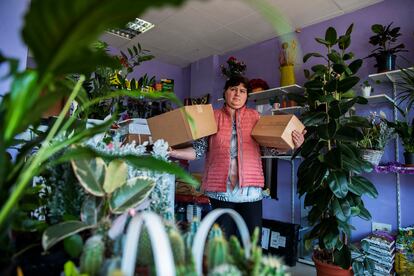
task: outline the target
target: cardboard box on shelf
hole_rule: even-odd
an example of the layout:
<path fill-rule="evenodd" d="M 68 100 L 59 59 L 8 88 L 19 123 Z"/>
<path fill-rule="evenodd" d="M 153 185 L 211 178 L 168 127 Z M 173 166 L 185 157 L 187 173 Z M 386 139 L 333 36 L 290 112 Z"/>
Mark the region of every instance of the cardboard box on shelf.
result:
<path fill-rule="evenodd" d="M 137 144 L 141 144 L 147 141 L 152 144 L 152 141 L 149 128 L 146 119 L 139 118 L 135 118 L 133 119 L 129 119 L 118 123 L 120 127 L 117 132 L 123 137 L 123 141 L 127 143 L 131 143 L 133 141 L 137 142 L 135 143 Z"/>
<path fill-rule="evenodd" d="M 305 127 L 295 115 L 288 114 L 290 115 L 281 115 L 265 116 L 261 117 L 253 129 L 252 134 L 253 137 L 261 146 L 272 147 L 283 150 L 293 149 L 294 145 L 291 133 L 295 130 L 302 132 Z"/>
<path fill-rule="evenodd" d="M 209 105 L 199 105 L 185 106 L 163 114 L 147 119 L 153 141 L 160 139 L 166 140 L 170 146 L 175 147 L 183 146 L 187 143 L 197 139 L 217 133 L 217 126 L 214 115 L 212 105 L 208 104 Z M 193 124 L 187 116 L 187 115 L 192 118 Z"/>

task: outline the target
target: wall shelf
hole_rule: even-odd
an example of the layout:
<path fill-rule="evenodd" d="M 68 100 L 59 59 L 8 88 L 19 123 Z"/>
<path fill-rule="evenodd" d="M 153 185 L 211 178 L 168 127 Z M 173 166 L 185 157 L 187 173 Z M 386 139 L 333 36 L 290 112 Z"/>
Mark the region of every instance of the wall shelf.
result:
<path fill-rule="evenodd" d="M 304 88 L 296 84 L 286 86 L 274 88 L 257 92 L 251 93 L 249 95 L 248 101 L 253 101 L 257 104 L 268 104 L 270 99 L 276 96 L 280 96 L 285 95 L 288 93 L 302 94 L 304 92 Z M 219 97 L 218 101 L 224 101 L 224 99 Z"/>
<path fill-rule="evenodd" d="M 389 96 L 385 94 L 380 94 L 376 95 L 372 95 L 365 98 L 368 100 L 368 104 L 372 105 L 377 104 L 383 104 L 381 103 L 390 104 L 394 104 L 394 100 Z"/>
<path fill-rule="evenodd" d="M 403 73 L 402 70 L 395 70 L 391 71 L 381 73 L 373 74 L 372 74 L 368 76 L 370 78 L 375 81 L 384 82 L 398 82 L 402 80 Z M 414 67 L 410 67 L 403 70 L 408 70 L 413 71 L 414 69 Z"/>
<path fill-rule="evenodd" d="M 307 108 L 307 106 L 303 107 L 304 106 L 290 106 L 292 107 L 287 107 L 276 109 L 272 109 L 272 114 L 274 114 L 278 112 L 287 113 L 295 114 L 302 111 Z"/>
<path fill-rule="evenodd" d="M 380 173 L 387 173 L 406 174 L 414 174 L 414 167 L 408 167 L 398 163 L 389 163 L 391 164 L 375 166 L 374 169 L 375 172 Z"/>

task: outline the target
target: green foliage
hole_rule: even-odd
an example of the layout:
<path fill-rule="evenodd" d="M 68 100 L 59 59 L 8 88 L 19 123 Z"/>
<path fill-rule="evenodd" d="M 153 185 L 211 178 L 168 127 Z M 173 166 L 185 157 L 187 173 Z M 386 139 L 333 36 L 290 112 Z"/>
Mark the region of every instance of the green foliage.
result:
<path fill-rule="evenodd" d="M 228 263 L 228 245 L 219 226 L 215 224 L 210 232 L 209 237 L 207 248 L 208 251 L 207 256 L 207 265 L 210 272 L 216 267 L 220 265 Z"/>
<path fill-rule="evenodd" d="M 386 121 L 385 114 L 380 117 L 375 113 L 371 113 L 368 118 L 369 127 L 363 127 L 361 128 L 363 135 L 363 139 L 358 142 L 358 147 L 364 149 L 383 150 L 390 139 L 391 140 L 394 136 L 394 130 L 387 125 Z"/>
<path fill-rule="evenodd" d="M 395 130 L 395 131 L 401 139 L 404 147 L 405 152 L 414 153 L 414 119 L 410 122 L 409 122 L 406 114 L 405 113 L 406 120 L 404 121 L 400 121 L 398 120 L 394 122 L 387 121 L 387 124 Z"/>
<path fill-rule="evenodd" d="M 307 71 L 308 80 L 304 85 L 306 89 L 304 99 L 300 105 L 309 105 L 309 110 L 302 115 L 302 120 L 307 128 L 307 132 L 304 143 L 294 154 L 301 154 L 304 159 L 298 169 L 298 193 L 305 196 L 305 205 L 310 207 L 308 219 L 313 228 L 307 237 L 309 245 L 313 239 L 319 239 L 319 247 L 337 257 L 332 259 L 333 263 L 347 269 L 350 265 L 349 250 L 344 244 L 348 239 L 351 227 L 350 218 L 358 215 L 364 218 L 370 218 L 369 212 L 365 208 L 361 199 L 362 194 L 368 194 L 374 197 L 378 194 L 371 182 L 358 174 L 371 171 L 370 164 L 361 159 L 359 149 L 354 145 L 364 137 L 359 129 L 367 125 L 366 119 L 356 116 L 349 117 L 350 110 L 356 103 L 363 104 L 368 103 L 366 99 L 355 95 L 352 89 L 360 80 L 355 76 L 363 61 L 359 59 L 354 59 L 353 53 L 346 51 L 350 45 L 353 25 L 350 25 L 344 35 L 340 35 L 331 27 L 327 29 L 324 39 L 316 38 L 317 42 L 325 47 L 327 51 L 326 55 L 311 53 L 304 56 L 305 63 L 310 57 L 323 58 L 327 63 L 312 67 L 313 74 Z"/>
<path fill-rule="evenodd" d="M 407 104 L 406 105 L 406 109 L 411 111 L 414 103 L 414 70 L 412 69 L 401 69 L 402 77 L 396 84 L 400 91 L 397 97 L 398 105 L 400 105 L 403 103 Z"/>
<path fill-rule="evenodd" d="M 64 239 L 64 248 L 67 253 L 72 257 L 70 258 L 75 258 L 79 257 L 82 252 L 83 246 L 83 241 L 82 237 L 78 234 L 75 234 Z"/>
<path fill-rule="evenodd" d="M 168 232 L 169 241 L 170 241 L 174 259 L 174 263 L 178 266 L 180 265 L 184 265 L 186 261 L 186 253 L 185 246 L 183 238 L 178 230 L 174 228 L 170 228 Z"/>
<path fill-rule="evenodd" d="M 375 34 L 369 38 L 369 43 L 375 46 L 377 46 L 368 57 L 372 57 L 389 54 L 393 54 L 404 51 L 405 45 L 401 43 L 395 46 L 393 45 L 397 42 L 397 38 L 401 35 L 400 31 L 400 27 L 391 28 L 393 21 L 389 25 L 385 25 L 375 24 L 371 26 L 371 30 Z"/>

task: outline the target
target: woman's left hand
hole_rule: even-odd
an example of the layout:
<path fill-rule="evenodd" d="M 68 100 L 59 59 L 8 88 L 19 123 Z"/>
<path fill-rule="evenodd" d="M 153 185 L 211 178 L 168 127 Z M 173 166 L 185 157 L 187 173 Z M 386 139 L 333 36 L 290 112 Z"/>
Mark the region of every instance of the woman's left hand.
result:
<path fill-rule="evenodd" d="M 295 130 L 292 133 L 292 137 L 295 148 L 296 149 L 300 147 L 303 144 L 304 140 L 304 136 L 306 133 L 306 129 L 304 129 L 302 133 L 299 132 Z"/>

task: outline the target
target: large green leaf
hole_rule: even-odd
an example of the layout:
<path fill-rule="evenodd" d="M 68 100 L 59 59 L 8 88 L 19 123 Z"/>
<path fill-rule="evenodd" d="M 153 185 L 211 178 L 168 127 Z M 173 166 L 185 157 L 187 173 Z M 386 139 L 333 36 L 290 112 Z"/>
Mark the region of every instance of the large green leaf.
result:
<path fill-rule="evenodd" d="M 317 57 L 324 58 L 324 56 L 320 54 L 315 52 L 316 53 L 308 53 L 303 57 L 303 61 L 304 63 L 308 61 L 307 60 L 311 57 Z"/>
<path fill-rule="evenodd" d="M 360 130 L 357 129 L 352 127 L 346 126 L 341 127 L 343 128 L 338 129 L 334 138 L 340 141 L 351 142 L 356 142 L 361 140 L 362 138 L 363 140 L 363 135 Z"/>
<path fill-rule="evenodd" d="M 319 125 L 317 129 L 317 134 L 318 132 L 319 137 L 325 140 L 329 140 L 335 135 L 337 127 L 337 124 L 335 120 L 333 119 L 327 124 Z"/>
<path fill-rule="evenodd" d="M 352 77 L 348 77 L 339 81 L 338 86 L 338 91 L 341 92 L 346 92 L 352 88 L 359 82 L 360 78 L 355 76 L 350 76 Z"/>
<path fill-rule="evenodd" d="M 131 208 L 135 207 L 145 200 L 149 195 L 155 185 L 155 181 L 147 178 L 136 177 L 129 180 L 123 185 L 121 187 L 114 191 L 110 199 L 110 203 L 109 203 L 112 213 L 119 214 L 124 212 Z"/>
<path fill-rule="evenodd" d="M 180 4 L 183 0 L 147 1 L 121 0 L 117 1 L 105 0 L 91 0 L 87 1 L 81 0 L 65 1 L 43 0 L 33 0 L 30 5 L 30 9 L 25 18 L 26 22 L 23 31 L 23 37 L 33 54 L 39 70 L 43 73 L 48 72 L 62 73 L 79 72 L 93 69 L 98 63 L 102 65 L 112 61 L 109 57 L 105 57 L 100 51 L 94 51 L 89 47 L 103 32 L 110 28 L 117 27 L 124 27 L 128 21 L 132 21 L 141 14 L 150 6 L 161 6 L 167 4 Z"/>
<path fill-rule="evenodd" d="M 82 231 L 88 229 L 95 227 L 95 225 L 91 225 L 78 221 L 67 221 L 51 226 L 45 230 L 42 236 L 42 246 L 44 250 L 47 250 L 60 241 L 72 235 Z"/>
<path fill-rule="evenodd" d="M 104 196 L 105 194 L 102 186 L 104 182 L 106 169 L 106 165 L 102 158 L 96 158 L 92 159 L 88 159 L 74 160 L 71 162 L 75 174 L 80 183 L 86 191 L 90 193 L 95 196 Z"/>
<path fill-rule="evenodd" d="M 104 180 L 103 188 L 107 194 L 111 194 L 113 191 L 119 187 L 124 184 L 127 179 L 128 169 L 127 164 L 123 161 L 119 159 L 118 159 L 111 161 L 108 165 L 105 176 L 105 182 Z"/>
<path fill-rule="evenodd" d="M 325 122 L 327 118 L 328 117 L 326 113 L 322 112 L 317 112 L 315 113 L 310 113 L 303 117 L 302 116 L 302 121 L 304 125 L 309 126 L 318 125 Z"/>
<path fill-rule="evenodd" d="M 326 31 L 325 37 L 325 41 L 327 41 L 332 45 L 336 44 L 337 38 L 337 34 L 336 30 L 332 27 L 329 27 Z"/>
<path fill-rule="evenodd" d="M 351 266 L 351 253 L 349 247 L 346 245 L 344 245 L 341 250 L 335 250 L 334 253 L 334 264 L 339 266 L 346 270 L 350 268 Z"/>
<path fill-rule="evenodd" d="M 349 202 L 345 199 L 341 198 L 343 199 L 334 198 L 332 202 L 333 209 L 334 213 L 339 220 L 345 222 L 347 222 L 351 214 L 351 208 Z"/>
<path fill-rule="evenodd" d="M 344 172 L 338 171 L 331 171 L 327 177 L 327 181 L 331 190 L 335 195 L 335 196 L 339 198 L 343 198 L 347 195 L 348 191 L 348 181 L 347 176 Z"/>
<path fill-rule="evenodd" d="M 370 213 L 365 207 L 362 203 L 361 201 L 361 204 L 358 206 L 360 210 L 360 212 L 358 216 L 359 217 L 367 221 L 370 221 L 372 218 Z"/>
<path fill-rule="evenodd" d="M 352 176 L 349 185 L 349 190 L 356 194 L 360 196 L 363 194 L 367 194 L 368 196 L 372 198 L 376 198 L 378 196 L 378 192 L 373 183 L 364 177 L 360 176 Z"/>
<path fill-rule="evenodd" d="M 353 74 L 356 74 L 362 65 L 363 61 L 362 59 L 359 59 L 355 60 L 348 65 L 349 69 L 351 70 Z"/>

